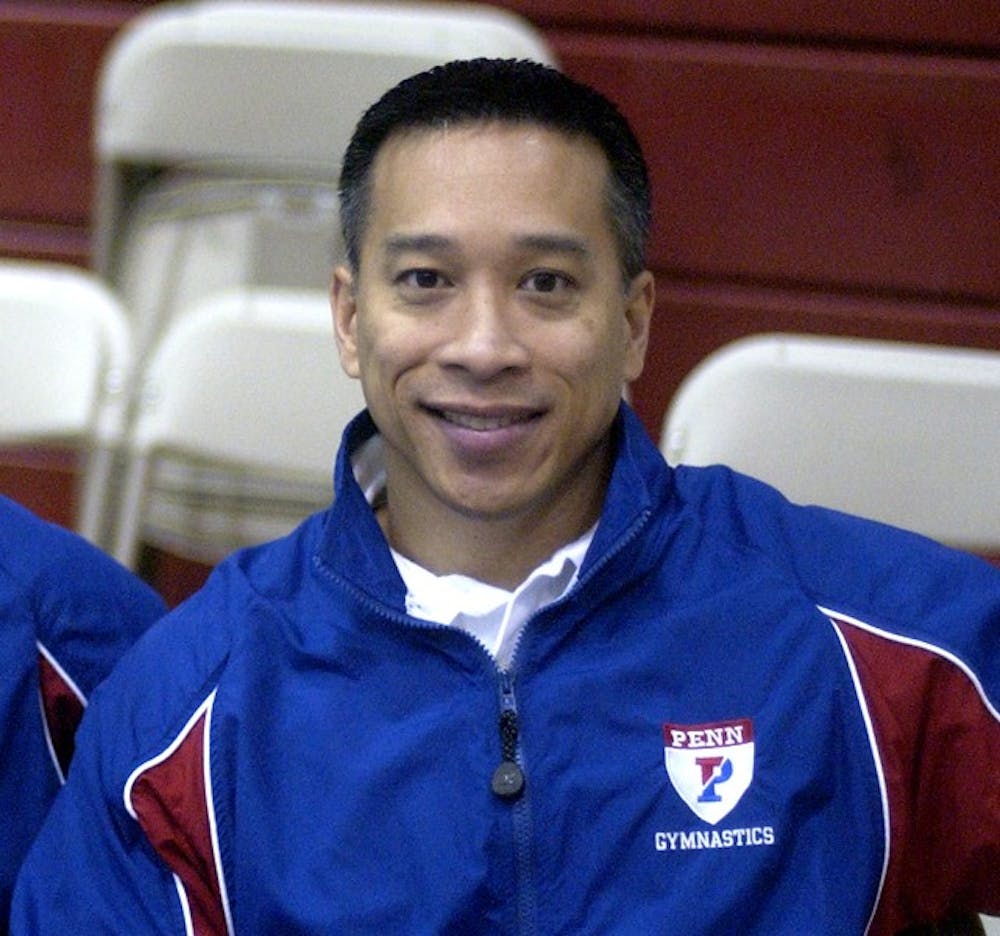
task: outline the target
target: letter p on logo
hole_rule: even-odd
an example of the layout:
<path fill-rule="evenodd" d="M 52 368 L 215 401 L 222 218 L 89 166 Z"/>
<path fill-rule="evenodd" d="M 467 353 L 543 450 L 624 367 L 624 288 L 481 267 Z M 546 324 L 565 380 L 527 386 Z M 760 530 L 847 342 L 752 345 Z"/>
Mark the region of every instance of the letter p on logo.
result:
<path fill-rule="evenodd" d="M 716 786 L 731 780 L 733 773 L 733 764 L 731 759 L 716 756 L 708 758 L 697 758 L 696 763 L 701 767 L 703 790 L 697 801 L 703 803 L 716 803 L 723 801 L 716 791 Z"/>

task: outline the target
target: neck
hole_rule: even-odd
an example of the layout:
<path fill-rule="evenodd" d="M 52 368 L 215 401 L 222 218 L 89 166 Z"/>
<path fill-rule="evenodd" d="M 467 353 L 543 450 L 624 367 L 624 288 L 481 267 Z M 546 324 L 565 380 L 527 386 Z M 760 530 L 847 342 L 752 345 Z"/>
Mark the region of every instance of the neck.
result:
<path fill-rule="evenodd" d="M 452 513 L 446 517 L 412 517 L 400 504 L 394 504 L 390 488 L 386 504 L 377 511 L 377 518 L 388 541 L 395 550 L 436 575 L 459 574 L 508 590 L 513 590 L 528 577 L 530 573 L 559 549 L 583 535 L 598 519 L 603 501 L 604 487 L 594 489 L 589 503 L 568 511 L 565 504 L 558 514 L 538 510 L 515 517 L 492 517 L 470 516 Z"/>

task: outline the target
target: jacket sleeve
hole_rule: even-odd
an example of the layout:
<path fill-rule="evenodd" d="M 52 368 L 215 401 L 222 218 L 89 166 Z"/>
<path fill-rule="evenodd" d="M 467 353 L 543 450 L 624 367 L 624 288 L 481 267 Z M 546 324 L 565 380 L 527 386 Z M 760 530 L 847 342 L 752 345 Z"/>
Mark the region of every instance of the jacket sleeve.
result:
<path fill-rule="evenodd" d="M 104 680 L 127 649 L 157 620 L 166 614 L 167 608 L 161 597 L 136 575 L 75 534 L 49 525 L 37 527 L 38 560 L 22 571 L 23 588 L 30 595 L 37 641 L 64 671 L 69 674 L 85 698 Z"/>
<path fill-rule="evenodd" d="M 69 781 L 58 797 L 21 870 L 14 896 L 10 933 L 22 936 L 39 936 L 74 933 L 103 934 L 141 933 L 150 936 L 185 936 L 185 915 L 171 874 L 154 853 L 138 825 L 125 809 L 120 773 L 112 764 L 117 732 L 128 733 L 128 729 L 116 721 L 109 698 L 98 690 L 81 726 Z"/>
<path fill-rule="evenodd" d="M 148 627 L 167 612 L 161 598 L 135 575 L 68 531 L 51 531 L 47 561 L 36 570 L 36 578 L 27 594 L 37 649 L 38 675 L 46 733 L 60 781 L 64 781 L 75 745 L 75 734 L 89 697 L 98 684 L 107 677 L 120 658 Z"/>
<path fill-rule="evenodd" d="M 65 778 L 74 749 L 77 728 L 91 694 L 140 635 L 167 611 L 161 598 L 138 577 L 71 531 L 44 521 L 11 500 L 0 496 L 0 621 L 4 634 L 0 660 L 0 893 L 0 934 L 5 934 L 13 885 L 17 871 Z"/>
<path fill-rule="evenodd" d="M 874 933 L 895 933 L 904 923 L 940 921 L 958 913 L 1000 913 L 1000 797 L 995 780 L 996 766 L 1000 761 L 1000 717 L 977 673 L 966 661 L 937 646 L 865 626 L 861 621 L 833 619 L 848 644 L 871 723 L 873 745 L 880 765 L 889 824 L 888 861 Z"/>
<path fill-rule="evenodd" d="M 241 633 L 248 614 L 241 603 L 225 614 L 230 590 L 224 578 L 221 588 L 208 586 L 147 630 L 94 692 L 76 736 L 76 748 L 68 777 L 22 867 L 14 893 L 10 932 L 19 936 L 79 934 L 141 934 L 145 936 L 201 936 L 205 931 L 178 875 L 177 855 L 155 844 L 129 796 L 139 771 L 169 749 L 216 684 L 228 658 L 233 635 Z M 170 812 L 175 805 L 176 788 L 151 803 Z M 182 823 L 174 840 L 183 852 L 187 825 Z M 229 921 L 215 931 L 225 933 Z"/>

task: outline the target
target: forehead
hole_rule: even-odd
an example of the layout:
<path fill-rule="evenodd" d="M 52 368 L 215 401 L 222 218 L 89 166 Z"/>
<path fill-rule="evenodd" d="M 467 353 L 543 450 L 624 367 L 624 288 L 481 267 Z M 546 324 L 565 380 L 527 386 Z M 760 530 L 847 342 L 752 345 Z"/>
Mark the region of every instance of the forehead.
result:
<path fill-rule="evenodd" d="M 601 147 L 584 136 L 573 136 L 535 124 L 486 122 L 399 131 L 383 144 L 373 166 L 369 225 L 371 235 L 384 234 L 384 226 L 425 225 L 451 227 L 518 222 L 526 227 L 537 225 L 599 226 L 611 231 L 606 199 L 610 171 Z"/>
<path fill-rule="evenodd" d="M 530 141 L 536 146 L 546 146 L 586 156 L 602 168 L 606 168 L 606 159 L 598 143 L 582 133 L 573 133 L 531 120 L 478 119 L 474 118 L 430 126 L 401 127 L 387 137 L 380 146 L 374 162 L 376 173 L 379 166 L 392 161 L 393 155 L 401 149 L 409 153 L 416 151 L 432 152 L 443 149 L 467 149 L 471 150 L 510 146 Z"/>

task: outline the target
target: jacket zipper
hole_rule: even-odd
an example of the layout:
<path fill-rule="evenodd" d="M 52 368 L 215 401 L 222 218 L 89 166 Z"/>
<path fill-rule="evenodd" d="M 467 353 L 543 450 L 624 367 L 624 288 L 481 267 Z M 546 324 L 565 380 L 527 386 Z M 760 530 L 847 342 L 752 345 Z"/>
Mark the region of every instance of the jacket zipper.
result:
<path fill-rule="evenodd" d="M 510 803 L 513 833 L 516 898 L 517 932 L 523 936 L 533 936 L 536 931 L 536 908 L 534 879 L 531 856 L 531 825 L 528 799 L 523 796 L 526 785 L 523 763 L 523 754 L 518 735 L 518 714 L 511 673 L 500 669 L 500 706 L 499 727 L 501 742 L 501 763 L 493 775 L 493 791 L 499 797 Z"/>
<path fill-rule="evenodd" d="M 517 915 L 517 932 L 523 936 L 533 936 L 537 932 L 536 917 L 536 898 L 531 851 L 532 834 L 528 799 L 523 795 L 528 782 L 525 772 L 523 754 L 518 734 L 518 714 L 511 670 L 500 669 L 500 707 L 499 728 L 501 744 L 501 762 L 495 771 L 492 780 L 494 793 L 511 804 L 513 828 Z M 594 578 L 597 573 L 638 536 L 650 516 L 650 510 L 645 510 L 611 549 L 606 552 L 585 577 L 578 580 L 574 590 Z M 518 638 L 519 645 L 530 624 L 529 619 Z M 568 596 L 564 596 L 552 604 L 561 604 Z M 515 646 L 512 659 L 516 659 L 518 650 Z"/>

